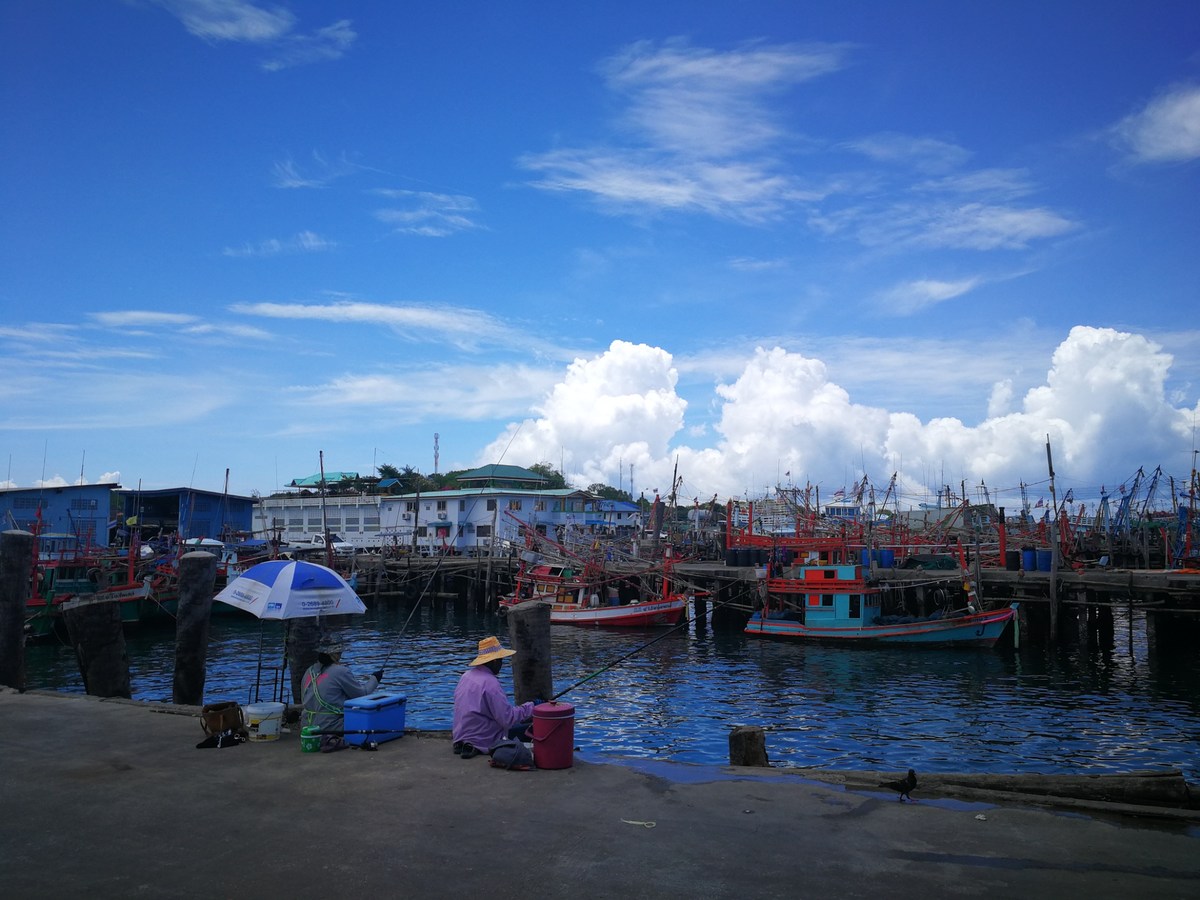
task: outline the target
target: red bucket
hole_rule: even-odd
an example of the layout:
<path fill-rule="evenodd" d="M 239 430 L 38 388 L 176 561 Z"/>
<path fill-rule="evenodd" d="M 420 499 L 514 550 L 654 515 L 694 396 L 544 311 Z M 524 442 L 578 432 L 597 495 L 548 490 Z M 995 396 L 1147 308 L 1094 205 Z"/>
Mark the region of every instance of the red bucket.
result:
<path fill-rule="evenodd" d="M 574 734 L 574 705 L 567 703 L 551 701 L 537 705 L 533 710 L 533 753 L 536 766 L 540 769 L 560 769 L 573 766 Z"/>

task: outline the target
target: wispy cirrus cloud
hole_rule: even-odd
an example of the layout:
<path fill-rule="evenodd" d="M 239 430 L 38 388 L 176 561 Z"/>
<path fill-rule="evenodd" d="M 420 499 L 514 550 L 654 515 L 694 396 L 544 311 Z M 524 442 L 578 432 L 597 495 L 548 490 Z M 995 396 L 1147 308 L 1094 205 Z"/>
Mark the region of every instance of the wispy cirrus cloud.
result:
<path fill-rule="evenodd" d="M 768 99 L 798 84 L 843 68 L 851 47 L 839 44 L 783 45 L 753 44 L 725 52 L 695 47 L 677 40 L 660 45 L 638 41 L 600 66 L 609 89 L 625 102 L 612 142 L 585 147 L 565 147 L 521 156 L 517 164 L 538 176 L 531 185 L 542 190 L 583 194 L 616 211 L 688 211 L 748 222 L 761 222 L 776 216 L 791 203 L 812 198 L 816 192 L 782 167 L 769 151 L 787 134 L 780 111 Z"/>
<path fill-rule="evenodd" d="M 89 318 L 101 327 L 117 330 L 129 335 L 143 335 L 162 330 L 188 336 L 208 336 L 242 338 L 256 340 L 270 338 L 270 334 L 264 330 L 231 322 L 215 323 L 193 314 L 164 312 L 149 310 L 126 310 L 89 313 Z"/>
<path fill-rule="evenodd" d="M 255 43 L 269 43 L 289 34 L 297 21 L 291 12 L 280 7 L 268 9 L 246 0 L 157 0 L 158 4 L 180 20 L 189 33 L 211 42 L 228 41 Z"/>
<path fill-rule="evenodd" d="M 116 328 L 160 327 L 167 326 L 184 326 L 200 321 L 199 316 L 183 313 L 172 313 L 149 310 L 126 310 L 122 311 L 109 311 L 88 313 L 88 317 L 103 327 Z"/>
<path fill-rule="evenodd" d="M 275 163 L 272 167 L 273 186 L 283 189 L 323 188 L 342 178 L 365 171 L 375 171 L 352 160 L 344 153 L 333 159 L 328 159 L 323 153 L 313 150 L 310 162 L 298 163 L 290 156 Z"/>
<path fill-rule="evenodd" d="M 156 0 L 157 4 L 179 19 L 188 32 L 210 43 L 235 42 L 262 45 L 271 50 L 271 55 L 259 64 L 265 71 L 275 71 L 316 62 L 338 59 L 346 53 L 357 38 L 349 20 L 341 20 L 306 34 L 296 32 L 297 20 L 293 13 L 280 6 L 267 7 L 247 0 Z"/>
<path fill-rule="evenodd" d="M 956 194 L 980 198 L 1001 199 L 1013 199 L 1030 194 L 1034 189 L 1028 172 L 1022 169 L 990 168 L 954 173 L 917 183 L 913 189 L 919 192 Z"/>
<path fill-rule="evenodd" d="M 310 34 L 290 34 L 281 39 L 274 55 L 260 64 L 262 69 L 273 72 L 297 66 L 339 59 L 350 49 L 358 35 L 352 28 L 350 20 L 341 20 L 328 26 L 317 29 Z"/>
<path fill-rule="evenodd" d="M 869 136 L 846 142 L 843 146 L 874 161 L 884 163 L 903 164 L 924 172 L 940 172 L 959 168 L 971 158 L 971 152 L 956 144 L 940 139 L 889 132 Z"/>
<path fill-rule="evenodd" d="M 397 202 L 396 206 L 375 210 L 374 215 L 377 220 L 390 226 L 394 233 L 430 237 L 444 237 L 462 231 L 482 227 L 474 220 L 474 214 L 478 212 L 478 203 L 470 196 L 396 189 L 377 189 L 371 193 Z"/>
<path fill-rule="evenodd" d="M 335 248 L 337 244 L 311 231 L 305 230 L 287 239 L 269 239 L 253 244 L 244 244 L 239 247 L 226 247 L 221 251 L 224 256 L 239 258 L 267 257 L 290 254 L 323 252 Z"/>
<path fill-rule="evenodd" d="M 232 304 L 229 311 L 242 315 L 293 320 L 322 321 L 345 324 L 363 324 L 388 327 L 401 337 L 413 341 L 447 340 L 461 346 L 471 346 L 481 343 L 506 343 L 518 339 L 519 333 L 485 311 L 460 307 L 389 304 L 345 300 L 320 304 L 264 302 Z"/>
<path fill-rule="evenodd" d="M 978 287 L 984 281 L 980 276 L 950 281 L 935 279 L 918 279 L 897 285 L 883 292 L 878 298 L 880 308 L 896 315 L 909 315 L 964 295 Z"/>
<path fill-rule="evenodd" d="M 1025 249 L 1034 241 L 1060 236 L 1076 229 L 1077 224 L 1053 210 L 1042 207 L 1024 208 L 975 202 L 955 204 L 895 204 L 887 208 L 854 207 L 827 214 L 814 213 L 809 220 L 811 226 L 828 235 L 849 234 L 865 246 L 901 249 L 958 249 L 983 251 Z"/>
<path fill-rule="evenodd" d="M 1200 158 L 1200 84 L 1185 84 L 1170 88 L 1149 102 L 1144 108 L 1120 121 L 1111 130 L 1113 141 L 1136 163 L 1159 163 L 1186 162 Z"/>
<path fill-rule="evenodd" d="M 388 412 L 394 425 L 434 420 L 449 408 L 466 420 L 490 420 L 498 417 L 521 415 L 551 390 L 561 373 L 560 365 L 541 368 L 525 363 L 485 365 L 423 366 L 418 368 L 362 373 L 345 373 L 319 385 L 296 387 L 291 390 L 306 407 L 317 405 L 337 410 L 365 408 Z"/>

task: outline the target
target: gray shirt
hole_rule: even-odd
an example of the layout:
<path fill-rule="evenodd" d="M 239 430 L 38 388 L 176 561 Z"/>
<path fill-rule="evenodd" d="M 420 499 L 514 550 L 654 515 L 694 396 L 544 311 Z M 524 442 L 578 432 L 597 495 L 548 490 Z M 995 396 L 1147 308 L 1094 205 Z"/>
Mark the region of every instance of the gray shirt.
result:
<path fill-rule="evenodd" d="M 304 712 L 302 724 L 306 726 L 316 726 L 320 731 L 342 730 L 344 720 L 343 709 L 346 700 L 364 696 L 376 690 L 378 682 L 373 675 L 360 682 L 345 665 L 338 663 L 325 667 L 318 661 L 306 671 L 302 680 L 302 697 Z"/>

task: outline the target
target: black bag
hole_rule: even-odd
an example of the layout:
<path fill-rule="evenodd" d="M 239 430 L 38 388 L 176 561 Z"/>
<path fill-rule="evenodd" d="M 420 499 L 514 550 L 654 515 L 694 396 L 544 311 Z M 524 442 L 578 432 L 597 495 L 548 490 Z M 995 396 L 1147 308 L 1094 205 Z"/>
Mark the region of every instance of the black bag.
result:
<path fill-rule="evenodd" d="M 520 771 L 528 771 L 534 767 L 534 760 L 531 751 L 520 741 L 513 739 L 509 739 L 500 742 L 489 750 L 490 765 L 494 767 Z"/>

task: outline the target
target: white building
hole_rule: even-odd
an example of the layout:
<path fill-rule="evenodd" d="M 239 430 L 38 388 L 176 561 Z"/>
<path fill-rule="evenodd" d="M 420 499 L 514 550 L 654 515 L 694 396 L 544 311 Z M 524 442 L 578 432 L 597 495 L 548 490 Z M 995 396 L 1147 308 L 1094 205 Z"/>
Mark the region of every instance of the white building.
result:
<path fill-rule="evenodd" d="M 299 496 L 260 498 L 255 510 L 254 529 L 258 535 L 295 544 L 308 543 L 313 535 L 327 530 L 363 550 L 414 548 L 425 554 L 451 551 L 462 554 L 486 553 L 494 543 L 504 553 L 520 542 L 519 526 L 529 526 L 553 539 L 562 540 L 635 527 L 640 523 L 632 504 L 612 504 L 584 491 L 569 489 L 542 490 L 545 479 L 537 473 L 511 466 L 489 466 L 459 475 L 459 482 L 472 486 L 459 489 L 397 495 L 364 494 L 321 496 L 317 491 Z"/>

